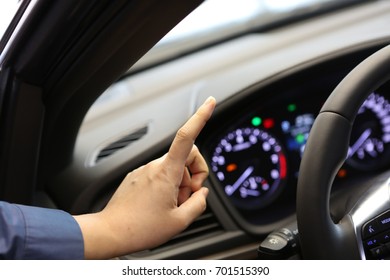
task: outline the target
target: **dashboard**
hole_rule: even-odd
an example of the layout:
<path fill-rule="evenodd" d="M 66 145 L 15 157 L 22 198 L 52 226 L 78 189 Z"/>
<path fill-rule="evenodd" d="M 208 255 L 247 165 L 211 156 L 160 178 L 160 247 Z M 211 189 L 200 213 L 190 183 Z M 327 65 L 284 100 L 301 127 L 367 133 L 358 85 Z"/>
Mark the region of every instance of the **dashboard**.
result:
<path fill-rule="evenodd" d="M 220 112 L 213 123 L 204 142 L 203 151 L 210 167 L 210 182 L 218 195 L 237 222 L 248 231 L 254 233 L 261 233 L 264 228 L 291 217 L 295 212 L 296 189 L 300 163 L 311 128 L 317 115 L 328 96 L 342 79 L 362 57 L 372 50 L 365 50 L 336 58 L 304 69 L 286 77 L 278 77 L 267 85 L 262 84 L 249 88 L 241 93 L 241 97 L 228 101 L 229 105 Z M 390 86 L 387 84 L 376 91 L 371 93 L 361 107 L 354 123 L 354 127 L 350 137 L 350 145 L 346 161 L 336 175 L 333 191 L 348 187 L 349 182 L 358 178 L 367 177 L 382 171 L 390 165 Z"/>

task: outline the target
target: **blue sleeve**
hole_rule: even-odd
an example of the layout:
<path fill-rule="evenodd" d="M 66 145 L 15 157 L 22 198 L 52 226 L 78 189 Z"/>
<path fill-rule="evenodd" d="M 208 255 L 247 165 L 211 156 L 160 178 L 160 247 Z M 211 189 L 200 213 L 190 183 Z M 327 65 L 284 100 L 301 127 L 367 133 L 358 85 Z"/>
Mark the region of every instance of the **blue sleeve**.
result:
<path fill-rule="evenodd" d="M 42 208 L 12 204 L 0 201 L 0 259 L 84 259 L 84 246 L 82 234 L 79 226 L 73 217 L 69 214 L 60 210 Z"/>

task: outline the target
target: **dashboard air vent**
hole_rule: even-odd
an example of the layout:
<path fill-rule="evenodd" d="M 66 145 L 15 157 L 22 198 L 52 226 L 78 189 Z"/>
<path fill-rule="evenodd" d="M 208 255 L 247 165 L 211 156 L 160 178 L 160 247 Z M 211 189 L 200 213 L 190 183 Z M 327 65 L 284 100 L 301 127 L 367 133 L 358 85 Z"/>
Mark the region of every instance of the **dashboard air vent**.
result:
<path fill-rule="evenodd" d="M 110 156 L 121 149 L 122 149 L 128 146 L 134 142 L 141 139 L 142 137 L 146 135 L 148 131 L 148 127 L 146 126 L 132 132 L 102 148 L 98 153 L 95 159 L 95 164 L 104 159 Z"/>
<path fill-rule="evenodd" d="M 131 255 L 134 257 L 139 258 L 147 257 L 162 251 L 167 250 L 175 246 L 178 246 L 194 242 L 200 239 L 219 234 L 223 233 L 224 229 L 210 209 L 207 208 L 204 213 L 200 216 L 185 230 L 181 233 L 174 237 L 169 241 L 160 246 L 150 250 L 146 250 Z"/>
<path fill-rule="evenodd" d="M 222 227 L 212 212 L 207 208 L 206 211 L 193 222 L 188 228 L 165 244 L 165 246 L 174 245 L 172 244 L 180 243 L 184 241 L 189 240 L 208 234 L 222 231 Z"/>

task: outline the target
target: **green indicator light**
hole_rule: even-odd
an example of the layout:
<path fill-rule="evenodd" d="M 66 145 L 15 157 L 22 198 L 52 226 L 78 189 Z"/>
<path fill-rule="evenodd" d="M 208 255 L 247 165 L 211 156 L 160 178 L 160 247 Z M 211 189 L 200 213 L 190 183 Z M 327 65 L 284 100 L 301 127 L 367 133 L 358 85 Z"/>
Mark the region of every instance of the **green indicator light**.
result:
<path fill-rule="evenodd" d="M 302 134 L 298 134 L 296 137 L 296 139 L 297 143 L 302 144 L 305 142 L 305 136 Z"/>
<path fill-rule="evenodd" d="M 260 126 L 262 122 L 262 119 L 259 117 L 254 117 L 252 120 L 252 125 L 258 127 L 256 126 Z"/>
<path fill-rule="evenodd" d="M 289 104 L 287 107 L 288 111 L 290 112 L 294 112 L 295 111 L 297 107 L 296 104 Z"/>

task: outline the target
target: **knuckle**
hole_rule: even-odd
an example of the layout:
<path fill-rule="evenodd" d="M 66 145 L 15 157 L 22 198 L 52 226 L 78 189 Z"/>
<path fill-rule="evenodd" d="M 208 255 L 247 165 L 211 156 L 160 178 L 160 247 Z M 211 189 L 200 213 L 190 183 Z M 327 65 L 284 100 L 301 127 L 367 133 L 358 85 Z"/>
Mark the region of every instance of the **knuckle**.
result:
<path fill-rule="evenodd" d="M 184 140 L 192 137 L 191 136 L 189 129 L 185 126 L 181 128 L 177 131 L 176 136 L 178 140 Z"/>
<path fill-rule="evenodd" d="M 206 200 L 204 199 L 200 201 L 199 204 L 199 211 L 200 209 L 199 213 L 201 214 L 206 210 L 207 206 Z"/>
<path fill-rule="evenodd" d="M 200 154 L 199 148 L 194 144 L 192 150 L 194 153 L 199 154 Z"/>

